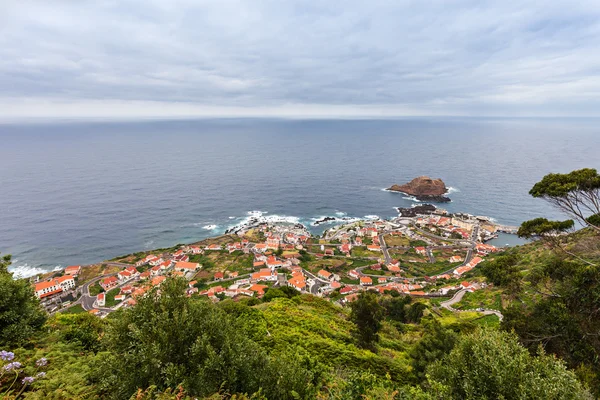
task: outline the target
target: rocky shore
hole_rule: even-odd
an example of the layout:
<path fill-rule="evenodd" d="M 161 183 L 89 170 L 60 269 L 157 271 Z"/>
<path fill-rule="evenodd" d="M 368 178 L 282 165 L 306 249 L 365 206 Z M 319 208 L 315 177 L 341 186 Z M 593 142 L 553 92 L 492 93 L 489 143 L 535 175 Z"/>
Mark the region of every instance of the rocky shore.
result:
<path fill-rule="evenodd" d="M 414 207 L 408 208 L 399 208 L 397 209 L 401 217 L 408 217 L 413 218 L 418 216 L 416 215 L 426 215 L 433 214 L 437 209 L 434 205 L 428 204 L 419 205 Z"/>

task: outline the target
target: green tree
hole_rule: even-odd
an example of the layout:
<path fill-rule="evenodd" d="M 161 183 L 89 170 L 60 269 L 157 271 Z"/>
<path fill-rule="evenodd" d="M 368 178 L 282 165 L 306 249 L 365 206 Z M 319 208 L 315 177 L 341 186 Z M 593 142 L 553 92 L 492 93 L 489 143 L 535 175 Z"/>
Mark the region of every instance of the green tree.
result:
<path fill-rule="evenodd" d="M 573 220 L 559 221 L 551 221 L 545 218 L 538 218 L 523 222 L 517 233 L 519 237 L 530 238 L 540 238 L 554 250 L 558 250 L 567 256 L 575 258 L 590 265 L 595 266 L 595 264 L 568 249 L 564 242 L 565 234 L 571 232 L 575 225 Z"/>
<path fill-rule="evenodd" d="M 566 174 L 554 173 L 546 175 L 541 181 L 535 184 L 529 193 L 534 197 L 541 198 L 545 200 L 583 225 L 588 226 L 600 234 L 600 189 L 600 176 L 595 169 L 586 168 L 584 169 L 576 170 Z"/>
<path fill-rule="evenodd" d="M 384 297 L 381 302 L 381 304 L 384 308 L 386 317 L 394 321 L 405 323 L 407 322 L 407 315 L 406 306 L 411 303 L 412 300 L 410 296 L 399 296 L 397 291 L 388 291 L 396 294 L 389 297 Z"/>
<path fill-rule="evenodd" d="M 16 346 L 25 344 L 35 332 L 41 328 L 46 319 L 46 313 L 40 306 L 38 299 L 35 297 L 33 289 L 28 280 L 24 279 L 14 279 L 12 273 L 8 272 L 8 268 L 11 258 L 9 254 L 0 260 L 0 345 Z"/>
<path fill-rule="evenodd" d="M 546 355 L 540 350 L 538 356 L 533 356 L 518 343 L 516 335 L 505 332 L 481 329 L 461 338 L 455 347 L 447 356 L 428 367 L 428 387 L 437 398 L 466 400 L 473 399 L 553 399 L 560 400 L 593 398 L 582 386 L 573 372 L 567 370 L 563 363 L 552 356 Z"/>
<path fill-rule="evenodd" d="M 600 312 L 600 272 L 597 268 L 574 261 L 555 257 L 534 270 L 529 276 L 530 286 L 538 295 L 535 302 L 513 303 L 504 313 L 503 329 L 516 332 L 525 346 L 534 352 L 541 344 L 546 351 L 557 355 L 564 359 L 571 368 L 579 368 L 584 366 L 600 378 L 600 364 L 598 360 L 600 356 L 600 321 L 597 317 Z M 595 379 L 593 391 L 600 394 L 600 379 Z"/>
<path fill-rule="evenodd" d="M 103 332 L 104 324 L 104 320 L 88 313 L 74 314 L 66 314 L 58 313 L 48 321 L 48 325 L 56 329 L 60 334 L 62 340 L 66 342 L 79 344 L 83 349 L 95 352 L 99 351 L 101 347 L 100 338 Z"/>
<path fill-rule="evenodd" d="M 420 302 L 417 302 L 409 306 L 407 311 L 406 318 L 407 322 L 414 323 L 419 323 L 424 314 L 424 310 L 427 308 L 426 305 Z"/>
<path fill-rule="evenodd" d="M 518 256 L 514 254 L 500 255 L 491 261 L 487 261 L 483 263 L 480 269 L 487 280 L 495 285 L 509 288 L 511 293 L 517 293 L 520 289 L 522 279 L 518 265 L 520 260 Z"/>
<path fill-rule="evenodd" d="M 302 365 L 305 361 L 302 357 L 291 354 L 280 353 L 270 356 L 255 342 L 250 339 L 249 335 L 234 317 L 206 300 L 188 298 L 184 294 L 187 283 L 181 279 L 168 279 L 161 285 L 160 292 L 154 290 L 139 300 L 137 305 L 130 309 L 122 310 L 111 317 L 104 339 L 110 354 L 97 369 L 95 379 L 105 397 L 118 399 L 131 397 L 139 388 L 147 388 L 153 385 L 159 390 L 176 389 L 180 386 L 191 396 L 205 396 L 222 391 L 229 393 L 254 393 L 260 391 L 268 398 L 291 399 L 296 396 L 307 398 L 314 390 L 316 377 Z"/>
<path fill-rule="evenodd" d="M 412 367 L 416 378 L 419 383 L 424 381 L 426 377 L 425 372 L 427 367 L 433 362 L 442 358 L 452 350 L 457 340 L 457 334 L 451 330 L 443 327 L 437 320 L 433 319 L 434 320 L 424 321 L 424 335 L 419 341 L 410 353 Z"/>
<path fill-rule="evenodd" d="M 378 333 L 381 327 L 381 322 L 384 315 L 384 309 L 379 303 L 376 293 L 366 291 L 361 293 L 355 301 L 351 303 L 351 307 L 350 320 L 355 324 L 355 328 L 353 332 L 358 341 L 359 346 L 366 348 L 374 349 L 374 345 L 379 339 Z"/>

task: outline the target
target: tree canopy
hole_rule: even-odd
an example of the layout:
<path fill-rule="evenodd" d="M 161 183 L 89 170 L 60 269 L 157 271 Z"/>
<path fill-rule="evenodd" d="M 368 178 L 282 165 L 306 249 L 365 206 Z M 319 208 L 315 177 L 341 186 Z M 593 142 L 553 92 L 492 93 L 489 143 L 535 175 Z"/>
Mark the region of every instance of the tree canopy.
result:
<path fill-rule="evenodd" d="M 585 226 L 589 226 L 600 233 L 600 217 L 594 217 L 600 214 L 600 176 L 595 169 L 586 168 L 584 169 L 576 170 L 566 174 L 554 173 L 546 175 L 541 181 L 535 184 L 529 193 L 534 197 L 541 198 L 545 200 Z"/>
<path fill-rule="evenodd" d="M 291 399 L 297 396 L 304 398 L 314 389 L 312 373 L 301 366 L 295 355 L 283 354 L 273 357 L 268 354 L 244 332 L 243 327 L 235 322 L 234 318 L 208 301 L 200 299 L 190 299 L 185 296 L 186 281 L 179 279 L 169 279 L 161 285 L 160 293 L 156 290 L 140 300 L 136 307 L 120 312 L 111 318 L 103 341 L 110 354 L 99 367 L 96 379 L 105 397 L 118 399 L 131 397 L 139 388 L 144 389 L 153 386 L 160 390 L 184 388 L 187 393 L 194 396 L 205 396 L 222 391 L 229 393 L 253 393 L 261 391 L 267 398 Z"/>
<path fill-rule="evenodd" d="M 8 272 L 8 268 L 11 259 L 10 256 L 4 256 L 0 262 L 0 345 L 6 345 L 10 346 L 23 345 L 44 323 L 46 319 L 46 314 L 41 308 L 38 300 L 35 296 L 31 285 L 28 280 L 22 279 L 14 279 L 12 273 Z"/>
<path fill-rule="evenodd" d="M 381 322 L 384 315 L 384 309 L 380 304 L 376 293 L 366 291 L 361 293 L 355 301 L 351 303 L 351 310 L 350 319 L 355 325 L 355 329 L 354 333 L 361 347 L 369 348 L 373 348 L 373 344 L 379 340 L 378 333 L 381 327 Z"/>
<path fill-rule="evenodd" d="M 447 356 L 431 365 L 428 370 L 428 385 L 437 398 L 469 400 L 494 399 L 545 399 L 568 400 L 592 399 L 591 395 L 583 388 L 573 372 L 567 370 L 563 363 L 552 356 L 546 355 L 541 351 L 537 356 L 533 356 L 519 344 L 516 335 L 500 331 L 480 329 L 469 335 L 463 336 L 454 348 Z"/>

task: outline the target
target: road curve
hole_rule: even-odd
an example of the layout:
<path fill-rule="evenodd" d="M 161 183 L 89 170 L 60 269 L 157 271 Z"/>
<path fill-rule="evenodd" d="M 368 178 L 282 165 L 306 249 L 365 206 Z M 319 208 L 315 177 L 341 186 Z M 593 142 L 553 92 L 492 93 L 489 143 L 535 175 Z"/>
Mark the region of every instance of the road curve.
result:
<path fill-rule="evenodd" d="M 503 314 L 496 310 L 487 309 L 483 309 L 483 311 L 473 310 L 459 310 L 452 307 L 455 304 L 461 301 L 467 290 L 461 289 L 450 299 L 440 303 L 440 306 L 448 310 L 455 312 L 460 312 L 471 311 L 480 312 L 484 315 L 496 315 L 501 322 L 503 319 Z"/>

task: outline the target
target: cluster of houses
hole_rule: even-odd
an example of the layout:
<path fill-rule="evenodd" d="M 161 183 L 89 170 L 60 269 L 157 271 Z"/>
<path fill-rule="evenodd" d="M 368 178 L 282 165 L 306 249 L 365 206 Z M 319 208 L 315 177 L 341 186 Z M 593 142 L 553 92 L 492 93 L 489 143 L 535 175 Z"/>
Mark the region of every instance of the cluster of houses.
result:
<path fill-rule="evenodd" d="M 34 283 L 34 290 L 35 296 L 39 299 L 46 299 L 56 295 L 58 295 L 68 291 L 76 286 L 75 278 L 81 273 L 81 266 L 68 266 L 64 271 L 64 275 L 56 278 L 51 278 L 45 281 Z"/>
<path fill-rule="evenodd" d="M 423 227 L 428 227 L 434 232 L 436 228 L 445 232 L 449 236 L 453 233 L 459 234 L 463 239 L 469 239 L 477 221 L 463 219 L 454 217 L 450 218 L 450 217 L 435 215 L 430 215 L 432 216 L 418 217 L 415 221 L 416 225 Z"/>
<path fill-rule="evenodd" d="M 189 282 L 188 295 L 205 295 L 216 301 L 221 297 L 252 296 L 261 297 L 269 286 L 275 283 L 292 287 L 301 292 L 307 292 L 316 277 L 306 273 L 300 265 L 300 252 L 311 237 L 307 232 L 288 227 L 272 227 L 264 225 L 259 229 L 264 235 L 264 242 L 251 243 L 245 238 L 222 245 L 213 243 L 202 246 L 183 246 L 172 254 L 149 255 L 120 271 L 115 275 L 104 278 L 98 283 L 107 292 L 117 287 L 120 293 L 113 298 L 126 304 L 135 304 L 135 299 L 143 295 L 150 289 L 161 285 L 167 275 L 184 277 L 191 279 L 201 267 L 198 263 L 190 262 L 190 255 L 198 255 L 213 251 L 242 252 L 253 255 L 253 272 L 240 277 L 238 271 L 214 272 L 212 287 L 200 291 L 196 281 Z M 391 281 L 389 276 L 369 276 L 353 269 L 346 274 L 359 282 L 355 285 L 343 285 L 338 275 L 323 269 L 316 274 L 321 283 L 319 290 L 324 296 L 338 289 L 346 302 L 352 301 L 361 290 L 387 291 L 392 290 L 418 296 L 423 286 L 406 281 L 400 282 L 397 278 Z M 390 235 L 403 235 L 399 230 L 390 230 L 383 221 L 374 221 L 364 226 L 335 235 L 341 242 L 337 247 L 342 254 L 349 256 L 353 246 L 364 246 L 364 238 L 369 238 L 366 249 L 375 252 L 383 251 L 378 237 L 385 228 Z M 75 288 L 75 278 L 81 271 L 81 266 L 71 266 L 66 268 L 63 276 L 34 284 L 36 296 L 41 299 Z M 462 220 L 440 215 L 417 218 L 417 224 L 439 227 L 448 232 L 457 232 L 467 239 L 473 227 Z M 479 256 L 473 258 L 468 264 L 456 268 L 453 272 L 454 277 L 459 277 L 483 261 L 481 257 L 497 250 L 494 246 L 478 243 L 476 250 Z M 385 267 L 398 277 L 402 272 L 399 260 L 391 260 Z M 102 293 L 97 297 L 97 307 L 106 307 L 106 294 Z M 322 247 L 320 256 L 334 256 L 334 249 Z M 424 247 L 415 247 L 416 253 L 425 256 L 428 250 Z M 462 257 L 456 255 L 449 258 L 450 263 L 462 262 Z M 380 264 L 373 264 L 368 269 L 378 270 L 384 267 Z M 230 285 L 214 283 L 225 280 L 232 281 Z M 432 278 L 451 278 L 449 274 Z"/>
<path fill-rule="evenodd" d="M 456 276 L 460 276 L 476 267 L 476 266 L 484 260 L 480 257 L 476 256 L 468 263 L 455 269 L 452 273 Z"/>

